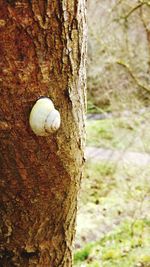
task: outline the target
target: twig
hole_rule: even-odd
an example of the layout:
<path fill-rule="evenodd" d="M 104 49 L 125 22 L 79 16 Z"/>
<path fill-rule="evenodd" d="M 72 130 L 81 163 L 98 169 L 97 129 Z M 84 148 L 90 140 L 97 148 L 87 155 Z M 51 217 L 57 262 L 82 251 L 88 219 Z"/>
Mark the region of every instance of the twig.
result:
<path fill-rule="evenodd" d="M 150 2 L 146 1 L 143 1 L 141 0 L 139 4 L 135 6 L 125 15 L 120 18 L 122 18 L 126 20 L 127 20 L 130 15 L 135 11 L 141 7 L 141 6 L 146 5 L 150 7 Z"/>
<path fill-rule="evenodd" d="M 125 63 L 121 61 L 117 61 L 116 63 L 124 67 L 125 69 L 126 67 L 126 69 L 132 78 L 136 83 L 139 87 L 147 91 L 148 92 L 150 92 L 150 88 L 147 87 L 141 83 L 138 79 L 133 73 L 130 67 L 130 66 Z"/>

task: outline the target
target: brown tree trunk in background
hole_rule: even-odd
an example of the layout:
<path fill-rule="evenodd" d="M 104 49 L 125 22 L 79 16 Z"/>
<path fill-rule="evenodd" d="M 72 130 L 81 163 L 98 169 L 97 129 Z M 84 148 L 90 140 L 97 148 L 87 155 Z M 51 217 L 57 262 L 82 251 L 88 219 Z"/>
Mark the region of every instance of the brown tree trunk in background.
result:
<path fill-rule="evenodd" d="M 83 0 L 0 0 L 0 266 L 6 267 L 20 266 L 67 267 L 72 265 L 71 252 L 72 241 L 74 236 L 74 231 L 77 203 L 76 199 L 82 173 L 84 138 L 85 80 L 85 1 Z M 58 132 L 48 137 L 37 137 L 31 130 L 28 122 L 30 111 L 34 103 L 41 96 L 50 96 L 61 115 L 62 124 Z"/>

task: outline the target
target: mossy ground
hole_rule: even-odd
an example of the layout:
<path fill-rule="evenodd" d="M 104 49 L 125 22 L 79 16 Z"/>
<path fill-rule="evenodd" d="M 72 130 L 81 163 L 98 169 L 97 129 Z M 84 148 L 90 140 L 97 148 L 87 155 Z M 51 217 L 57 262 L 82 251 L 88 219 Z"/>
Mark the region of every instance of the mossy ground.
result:
<path fill-rule="evenodd" d="M 150 128 L 149 118 L 150 116 L 150 112 L 146 112 L 142 114 L 134 113 L 129 113 L 128 116 L 115 117 L 107 119 L 101 120 L 88 120 L 86 124 L 87 134 L 87 146 L 94 146 L 106 148 L 119 149 L 126 149 L 134 151 L 146 152 L 150 153 L 150 134 L 149 136 Z"/>
<path fill-rule="evenodd" d="M 78 267 L 82 266 L 91 267 L 117 267 L 115 266 L 122 267 L 134 267 L 138 266 L 149 267 L 150 265 L 150 250 L 149 246 L 150 242 L 150 234 L 149 236 L 150 228 L 150 221 L 143 220 L 129 221 L 127 220 L 120 225 L 112 232 L 108 234 L 103 238 L 96 242 L 85 245 L 85 247 L 79 251 L 76 252 L 74 258 L 74 266 Z"/>
<path fill-rule="evenodd" d="M 149 181 L 150 175 L 150 165 L 145 166 L 123 165 L 120 162 L 114 163 L 110 161 L 104 162 L 99 162 L 87 161 L 85 168 L 85 173 L 79 197 L 79 202 L 77 222 L 77 231 L 74 255 L 74 267 L 150 267 L 150 205 L 149 201 L 150 191 L 150 185 Z M 144 151 L 149 152 L 150 148 L 148 125 L 148 114 L 143 114 L 138 121 L 135 115 L 133 119 L 119 118 L 114 118 L 101 121 L 87 121 L 87 127 L 88 145 L 98 145 L 109 148 L 124 149 L 142 152 Z M 135 141 L 134 135 L 141 141 L 133 143 L 131 141 Z M 132 136 L 131 140 L 127 141 L 130 136 Z M 120 137 L 124 135 L 124 140 Z M 142 130 L 144 134 L 142 137 Z"/>

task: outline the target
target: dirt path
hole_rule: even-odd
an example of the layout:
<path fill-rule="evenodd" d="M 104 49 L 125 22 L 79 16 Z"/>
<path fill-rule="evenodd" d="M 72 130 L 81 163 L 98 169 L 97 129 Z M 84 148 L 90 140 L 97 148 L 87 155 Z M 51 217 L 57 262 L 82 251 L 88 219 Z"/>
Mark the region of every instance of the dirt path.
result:
<path fill-rule="evenodd" d="M 94 147 L 87 147 L 85 152 L 86 158 L 95 161 L 110 161 L 119 162 L 125 164 L 133 164 L 135 165 L 144 166 L 150 163 L 150 154 L 146 153 L 133 152 L 129 151 L 115 150 L 106 149 Z"/>

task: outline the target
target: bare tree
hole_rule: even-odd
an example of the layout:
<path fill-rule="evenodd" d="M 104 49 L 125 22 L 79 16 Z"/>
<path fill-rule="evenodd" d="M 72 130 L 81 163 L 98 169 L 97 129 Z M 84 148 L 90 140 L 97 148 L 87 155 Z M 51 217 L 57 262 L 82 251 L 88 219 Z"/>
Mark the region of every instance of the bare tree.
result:
<path fill-rule="evenodd" d="M 89 58 L 88 67 L 88 76 L 89 108 L 94 111 L 105 110 L 115 110 L 119 112 L 124 109 L 135 110 L 143 109 L 143 105 L 148 106 L 150 98 L 149 99 L 150 67 L 150 19 L 149 15 L 150 9 L 150 5 L 149 1 L 135 0 L 132 1 L 128 0 L 98 0 L 96 1 L 88 0 L 88 20 L 89 36 L 88 40 L 89 44 L 88 49 Z"/>
<path fill-rule="evenodd" d="M 82 173 L 84 140 L 85 81 L 85 45 L 86 41 L 85 20 L 85 0 L 57 0 L 52 1 L 34 0 L 0 0 L 0 7 L 0 136 L 0 256 L 0 266 L 36 266 L 67 267 L 72 265 L 72 244 L 74 233 L 77 203 L 77 194 Z M 37 99 L 42 96 L 47 96 L 51 98 L 61 115 L 61 126 L 57 133 L 44 137 L 37 136 L 31 131 L 28 120 L 31 108 Z"/>

